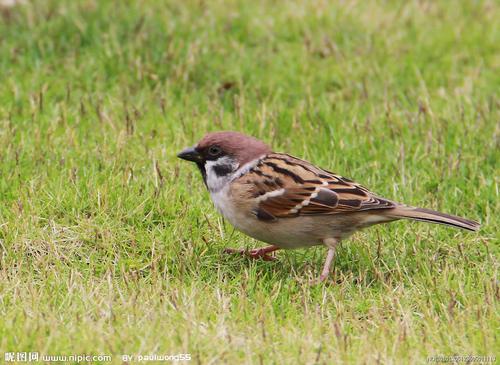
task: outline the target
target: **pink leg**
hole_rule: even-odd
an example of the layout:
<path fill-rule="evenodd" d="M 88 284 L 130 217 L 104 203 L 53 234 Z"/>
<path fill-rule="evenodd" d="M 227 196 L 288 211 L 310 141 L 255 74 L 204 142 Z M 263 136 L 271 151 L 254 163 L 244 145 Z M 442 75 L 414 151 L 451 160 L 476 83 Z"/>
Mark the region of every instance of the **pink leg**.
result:
<path fill-rule="evenodd" d="M 234 254 L 235 253 L 239 254 L 246 255 L 251 258 L 256 259 L 261 258 L 266 261 L 272 261 L 276 259 L 272 256 L 268 255 L 270 253 L 280 249 L 279 247 L 273 245 L 263 248 L 248 250 L 240 249 L 226 248 L 223 253 L 230 253 Z"/>
<path fill-rule="evenodd" d="M 338 243 L 337 239 L 330 238 L 332 239 L 326 239 L 324 240 L 324 244 L 329 248 L 325 262 L 320 277 L 316 280 L 313 281 L 312 284 L 317 284 L 323 282 L 328 278 L 333 260 L 335 256 L 336 247 Z"/>
<path fill-rule="evenodd" d="M 327 257 L 324 264 L 323 269 L 319 278 L 319 282 L 322 282 L 326 280 L 329 275 L 332 262 L 334 258 L 335 254 L 335 249 L 330 248 L 327 253 Z"/>

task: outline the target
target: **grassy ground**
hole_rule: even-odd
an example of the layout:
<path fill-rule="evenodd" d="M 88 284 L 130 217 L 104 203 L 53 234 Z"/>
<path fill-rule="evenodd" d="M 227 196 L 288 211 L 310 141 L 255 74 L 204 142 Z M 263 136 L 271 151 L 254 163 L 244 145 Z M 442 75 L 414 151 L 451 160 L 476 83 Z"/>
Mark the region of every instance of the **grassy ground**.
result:
<path fill-rule="evenodd" d="M 121 363 L 120 354 L 191 354 L 194 363 L 425 363 L 433 355 L 499 355 L 499 241 L 499 105 L 499 6 L 495 1 L 395 2 L 344 2 L 88 1 L 33 1 L 0 12 L 0 357 L 4 351 L 37 351 L 41 354 L 112 354 L 114 363 Z M 213 130 L 240 130 L 261 138 L 279 149 L 355 179 L 385 197 L 480 220 L 484 226 L 478 235 L 433 225 L 403 222 L 368 229 L 342 244 L 330 282 L 312 287 L 306 283 L 321 270 L 325 253 L 322 248 L 279 253 L 277 262 L 254 261 L 221 254 L 224 247 L 255 247 L 260 244 L 237 232 L 214 211 L 196 168 L 175 158 L 176 152 Z"/>

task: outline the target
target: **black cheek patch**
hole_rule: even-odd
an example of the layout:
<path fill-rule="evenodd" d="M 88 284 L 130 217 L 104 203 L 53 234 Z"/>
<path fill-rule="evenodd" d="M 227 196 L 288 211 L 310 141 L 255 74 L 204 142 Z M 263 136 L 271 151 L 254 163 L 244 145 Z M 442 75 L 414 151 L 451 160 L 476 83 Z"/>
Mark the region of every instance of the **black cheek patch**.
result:
<path fill-rule="evenodd" d="M 229 174 L 233 172 L 233 166 L 231 165 L 216 165 L 212 167 L 216 175 L 220 177 L 220 176 L 224 176 Z"/>

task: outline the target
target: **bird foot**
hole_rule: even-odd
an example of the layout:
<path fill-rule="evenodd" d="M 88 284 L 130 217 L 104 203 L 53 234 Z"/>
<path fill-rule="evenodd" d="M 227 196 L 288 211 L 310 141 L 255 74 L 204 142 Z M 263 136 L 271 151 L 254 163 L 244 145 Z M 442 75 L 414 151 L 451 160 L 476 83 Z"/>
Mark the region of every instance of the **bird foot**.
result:
<path fill-rule="evenodd" d="M 313 286 L 314 285 L 318 285 L 325 282 L 328 278 L 329 275 L 327 274 L 322 274 L 317 278 L 309 281 L 309 285 Z"/>
<path fill-rule="evenodd" d="M 255 259 L 262 259 L 265 261 L 273 261 L 277 259 L 273 256 L 269 255 L 269 251 L 263 248 L 257 249 L 248 250 L 244 249 L 240 249 L 226 248 L 225 250 L 224 248 L 224 253 L 245 255 L 250 258 Z"/>

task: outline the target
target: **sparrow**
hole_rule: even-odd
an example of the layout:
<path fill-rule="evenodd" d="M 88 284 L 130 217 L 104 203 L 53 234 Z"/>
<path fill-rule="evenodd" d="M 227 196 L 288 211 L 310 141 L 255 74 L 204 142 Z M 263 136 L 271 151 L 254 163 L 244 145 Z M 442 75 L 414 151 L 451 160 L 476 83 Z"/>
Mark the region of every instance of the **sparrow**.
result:
<path fill-rule="evenodd" d="M 251 237 L 272 245 L 249 251 L 227 248 L 226 252 L 246 254 L 252 258 L 275 259 L 268 254 L 279 249 L 293 249 L 324 245 L 328 249 L 326 259 L 318 281 L 323 282 L 328 276 L 338 243 L 359 230 L 376 224 L 392 222 L 401 219 L 408 219 L 440 224 L 476 232 L 481 225 L 474 221 L 428 209 L 401 204 L 379 196 L 352 180 L 316 166 L 306 161 L 284 153 L 273 152 L 269 146 L 256 138 L 232 131 L 222 131 L 208 134 L 195 145 L 180 152 L 178 157 L 196 164 L 217 210 L 237 229 Z"/>

